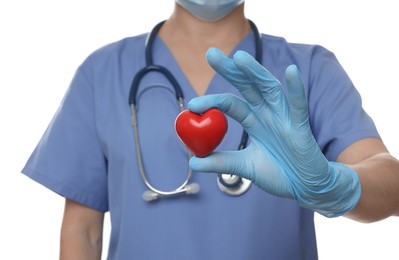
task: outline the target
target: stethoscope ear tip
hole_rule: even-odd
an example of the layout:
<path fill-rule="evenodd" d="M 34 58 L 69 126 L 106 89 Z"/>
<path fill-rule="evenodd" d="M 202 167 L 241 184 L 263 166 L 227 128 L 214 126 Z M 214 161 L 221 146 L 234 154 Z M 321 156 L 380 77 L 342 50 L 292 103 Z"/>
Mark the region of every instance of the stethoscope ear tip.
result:
<path fill-rule="evenodd" d="M 197 194 L 200 190 L 200 185 L 196 183 L 192 183 L 188 185 L 187 184 L 185 188 L 186 190 L 186 194 Z"/>
<path fill-rule="evenodd" d="M 150 202 L 158 199 L 159 196 L 160 195 L 152 191 L 148 190 L 144 192 L 143 192 L 142 196 L 143 200 L 144 200 L 148 202 Z"/>

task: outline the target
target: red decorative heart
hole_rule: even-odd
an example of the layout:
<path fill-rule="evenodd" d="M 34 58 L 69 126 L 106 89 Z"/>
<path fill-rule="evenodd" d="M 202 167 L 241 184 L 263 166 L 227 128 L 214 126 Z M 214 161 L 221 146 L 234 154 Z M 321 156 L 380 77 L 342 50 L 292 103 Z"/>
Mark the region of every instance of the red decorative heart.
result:
<path fill-rule="evenodd" d="M 197 157 L 204 157 L 208 155 L 219 145 L 227 131 L 227 120 L 224 114 L 219 110 L 215 108 L 211 108 L 202 114 L 197 114 L 187 110 L 185 110 L 178 115 L 175 122 L 175 127 L 177 134 L 184 145 Z"/>

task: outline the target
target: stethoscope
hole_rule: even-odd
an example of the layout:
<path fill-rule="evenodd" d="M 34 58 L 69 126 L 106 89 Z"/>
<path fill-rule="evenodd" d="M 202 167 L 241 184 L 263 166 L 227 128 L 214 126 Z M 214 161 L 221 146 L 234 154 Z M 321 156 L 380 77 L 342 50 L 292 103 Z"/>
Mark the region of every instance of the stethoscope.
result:
<path fill-rule="evenodd" d="M 192 176 L 192 171 L 190 167 L 186 178 L 180 186 L 173 190 L 169 191 L 163 191 L 158 189 L 151 185 L 146 176 L 144 169 L 142 158 L 141 148 L 139 140 L 137 123 L 136 108 L 136 98 L 140 82 L 145 75 L 150 72 L 158 72 L 165 76 L 174 88 L 177 101 L 181 111 L 185 110 L 183 98 L 183 92 L 179 84 L 171 72 L 166 68 L 162 66 L 154 64 L 152 54 L 153 44 L 157 34 L 165 21 L 162 21 L 155 26 L 147 37 L 145 45 L 146 46 L 145 50 L 146 66 L 139 71 L 135 76 L 132 82 L 129 97 L 129 103 L 131 110 L 131 119 L 134 132 L 135 145 L 139 171 L 142 179 L 148 189 L 148 190 L 143 193 L 143 199 L 146 201 L 154 201 L 161 197 L 165 197 L 182 194 L 194 194 L 198 193 L 200 189 L 199 184 L 195 183 L 189 183 Z M 227 174 L 219 174 L 217 180 L 218 187 L 225 193 L 232 196 L 238 196 L 243 194 L 251 187 L 251 181 L 235 175 Z M 252 29 L 255 37 L 255 58 L 260 64 L 262 60 L 262 43 L 261 36 L 255 24 L 249 20 Z M 238 149 L 239 150 L 243 149 L 246 147 L 248 139 L 248 135 L 244 130 L 242 136 Z M 188 152 L 188 160 L 192 156 L 190 152 Z"/>

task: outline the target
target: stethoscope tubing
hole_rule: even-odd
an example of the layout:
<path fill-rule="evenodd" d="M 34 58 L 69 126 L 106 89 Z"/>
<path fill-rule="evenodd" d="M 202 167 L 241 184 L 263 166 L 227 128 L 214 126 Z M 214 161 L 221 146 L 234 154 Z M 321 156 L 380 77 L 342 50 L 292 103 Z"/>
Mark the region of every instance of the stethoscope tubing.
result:
<path fill-rule="evenodd" d="M 196 194 L 199 190 L 199 185 L 195 183 L 189 183 L 193 173 L 190 167 L 186 178 L 176 189 L 169 191 L 163 191 L 158 189 L 151 185 L 146 176 L 143 163 L 141 149 L 138 132 L 137 117 L 136 112 L 137 94 L 140 82 L 145 75 L 150 72 L 158 72 L 165 76 L 174 88 L 180 111 L 184 111 L 184 97 L 183 92 L 178 82 L 171 72 L 166 67 L 153 64 L 152 49 L 155 38 L 165 21 L 161 21 L 152 29 L 147 38 L 145 44 L 145 48 L 146 66 L 137 72 L 131 84 L 129 95 L 129 104 L 131 112 L 131 120 L 134 134 L 134 138 L 136 150 L 136 154 L 140 175 L 144 183 L 149 190 L 143 193 L 143 199 L 147 201 L 152 201 L 157 199 L 162 196 L 170 196 L 184 193 L 189 194 Z M 248 189 L 251 183 L 250 181 L 237 176 L 233 176 L 229 174 L 219 174 L 218 181 L 219 188 L 224 192 L 232 196 L 237 196 L 245 193 Z M 260 64 L 262 61 L 262 41 L 261 36 L 255 24 L 249 19 L 250 24 L 255 36 L 255 58 Z M 244 149 L 246 147 L 248 140 L 248 134 L 244 131 L 243 131 L 238 150 Z M 192 155 L 188 150 L 188 159 L 190 159 Z M 229 177 L 225 180 L 223 176 Z"/>

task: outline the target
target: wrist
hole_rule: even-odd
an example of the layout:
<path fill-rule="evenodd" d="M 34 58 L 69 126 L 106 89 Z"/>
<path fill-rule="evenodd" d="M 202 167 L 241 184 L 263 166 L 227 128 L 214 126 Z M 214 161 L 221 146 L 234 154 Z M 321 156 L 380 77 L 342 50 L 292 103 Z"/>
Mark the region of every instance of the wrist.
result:
<path fill-rule="evenodd" d="M 359 178 L 356 172 L 351 168 L 343 164 L 334 162 L 329 162 L 329 175 L 331 175 L 331 180 L 329 184 L 320 191 L 320 199 L 318 203 L 315 203 L 315 211 L 327 217 L 336 217 L 341 216 L 350 211 L 356 206 L 359 201 L 361 194 L 361 187 Z"/>

